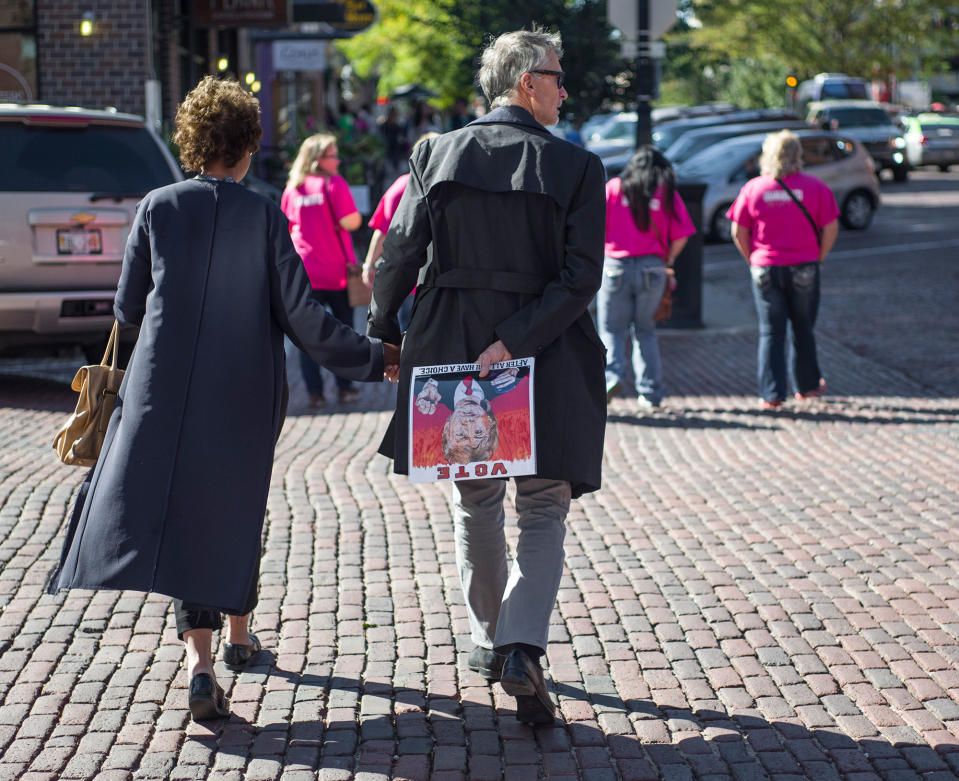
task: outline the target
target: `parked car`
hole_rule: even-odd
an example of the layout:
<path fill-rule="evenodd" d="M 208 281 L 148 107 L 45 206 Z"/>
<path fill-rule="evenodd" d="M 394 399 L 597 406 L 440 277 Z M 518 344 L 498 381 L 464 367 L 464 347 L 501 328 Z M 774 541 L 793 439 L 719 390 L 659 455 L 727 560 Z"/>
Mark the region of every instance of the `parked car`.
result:
<path fill-rule="evenodd" d="M 806 122 L 796 119 L 786 119 L 774 122 L 752 122 L 725 124 L 693 129 L 686 132 L 663 153 L 675 166 L 717 142 L 736 136 L 759 132 L 769 132 L 782 129 L 806 129 L 811 126 Z"/>
<path fill-rule="evenodd" d="M 810 103 L 806 119 L 822 128 L 837 130 L 861 142 L 875 162 L 877 173 L 888 168 L 896 182 L 905 182 L 908 177 L 909 164 L 905 152 L 905 142 L 900 129 L 880 103 L 856 100 L 830 100 Z"/>
<path fill-rule="evenodd" d="M 818 130 L 795 130 L 803 149 L 804 170 L 822 180 L 831 188 L 840 209 L 840 220 L 846 228 L 859 230 L 867 228 L 880 202 L 879 185 L 872 161 L 861 143 L 844 134 Z M 714 240 L 731 241 L 729 220 L 724 216 L 745 182 L 759 174 L 759 158 L 762 145 L 767 133 L 733 137 L 716 143 L 676 167 L 679 181 L 699 181 L 707 185 L 702 204 L 703 226 Z"/>
<path fill-rule="evenodd" d="M 758 109 L 754 110 L 740 110 L 728 113 L 689 117 L 667 121 L 654 125 L 652 133 L 652 143 L 662 150 L 667 149 L 688 132 L 705 128 L 717 128 L 736 123 L 745 123 L 796 120 L 795 115 L 778 109 Z M 621 143 L 616 147 L 590 149 L 601 157 L 608 178 L 619 175 L 633 155 L 635 148 L 634 138 L 631 138 L 632 143 Z"/>
<path fill-rule="evenodd" d="M 661 150 L 667 150 L 685 134 L 701 128 L 740 123 L 769 122 L 800 119 L 795 114 L 781 109 L 737 109 L 739 110 L 708 115 L 687 117 L 658 124 L 654 129 L 652 141 Z"/>
<path fill-rule="evenodd" d="M 905 130 L 904 137 L 907 160 L 911 166 L 937 165 L 942 171 L 948 171 L 950 166 L 959 164 L 959 117 L 942 115 L 935 113 L 922 113 L 916 116 L 902 118 Z"/>
<path fill-rule="evenodd" d="M 585 122 L 582 129 L 587 148 L 599 154 L 606 145 L 613 147 L 627 145 L 634 141 L 636 133 L 637 113 L 633 111 L 624 111 L 616 113 L 595 115 Z M 717 103 L 694 106 L 685 106 L 671 105 L 651 108 L 651 121 L 654 126 L 681 119 L 711 120 L 740 110 L 732 104 Z"/>
<path fill-rule="evenodd" d="M 18 352 L 33 346 L 80 346 L 97 359 L 113 322 L 112 306 L 126 242 L 137 203 L 148 191 L 184 178 L 168 149 L 140 117 L 111 111 L 28 104 L 0 104 L 0 269 L 0 352 Z"/>

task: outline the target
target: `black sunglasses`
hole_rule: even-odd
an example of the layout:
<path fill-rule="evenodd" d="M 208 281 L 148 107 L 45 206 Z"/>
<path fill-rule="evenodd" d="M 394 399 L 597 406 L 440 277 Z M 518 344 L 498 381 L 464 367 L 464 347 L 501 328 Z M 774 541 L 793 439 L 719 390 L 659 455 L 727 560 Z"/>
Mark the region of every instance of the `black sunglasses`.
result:
<path fill-rule="evenodd" d="M 565 74 L 563 71 L 543 69 L 534 69 L 529 71 L 531 73 L 543 75 L 551 75 L 556 77 L 557 85 L 557 89 L 563 89 L 565 78 Z"/>

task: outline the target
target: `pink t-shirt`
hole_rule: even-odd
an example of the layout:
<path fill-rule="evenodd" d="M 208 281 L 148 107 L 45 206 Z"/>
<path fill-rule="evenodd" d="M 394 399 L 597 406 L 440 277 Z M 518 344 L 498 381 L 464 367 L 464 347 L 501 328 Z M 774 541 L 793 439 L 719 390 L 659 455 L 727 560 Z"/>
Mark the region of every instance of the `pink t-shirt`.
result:
<path fill-rule="evenodd" d="M 281 201 L 282 210 L 289 220 L 291 235 L 295 249 L 302 259 L 313 289 L 320 290 L 341 290 L 347 287 L 347 264 L 356 265 L 356 260 L 350 235 L 338 225 L 339 220 L 357 211 L 348 184 L 342 177 L 335 175 L 327 178 L 311 175 L 297 188 L 285 188 Z"/>
<path fill-rule="evenodd" d="M 400 175 L 383 195 L 376 208 L 368 224 L 370 228 L 386 233 L 389 227 L 406 187 L 410 174 Z"/>
<path fill-rule="evenodd" d="M 819 247 L 815 232 L 803 212 L 772 176 L 761 175 L 747 182 L 726 214 L 727 218 L 750 230 L 750 265 L 755 266 L 788 265 L 818 261 Z M 820 229 L 837 219 L 839 211 L 831 190 L 818 178 L 798 171 L 784 178 L 785 182 L 802 203 Z"/>
<path fill-rule="evenodd" d="M 636 224 L 623 192 L 621 178 L 615 177 L 606 183 L 606 233 L 605 256 L 616 258 L 654 255 L 666 259 L 668 246 L 672 241 L 695 234 L 696 229 L 679 194 L 674 191 L 672 215 L 663 211 L 661 202 L 663 187 L 659 188 L 650 201 L 650 219 L 659 231 L 658 237 L 651 225 L 647 232 L 641 231 Z"/>

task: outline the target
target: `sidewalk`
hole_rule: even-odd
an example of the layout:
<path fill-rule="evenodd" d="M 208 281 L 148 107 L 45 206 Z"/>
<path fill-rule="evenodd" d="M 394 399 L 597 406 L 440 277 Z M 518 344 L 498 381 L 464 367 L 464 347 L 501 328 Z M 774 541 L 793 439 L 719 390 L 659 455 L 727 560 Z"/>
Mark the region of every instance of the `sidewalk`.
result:
<path fill-rule="evenodd" d="M 633 399 L 615 399 L 610 408 L 603 490 L 574 503 L 568 523 L 567 565 L 551 629 L 549 665 L 561 717 L 554 728 L 532 731 L 510 717 L 511 698 L 467 670 L 468 628 L 456 574 L 447 490 L 392 475 L 387 460 L 373 453 L 387 424 L 392 388 L 367 386 L 360 407 L 289 417 L 279 444 L 268 510 L 260 599 L 252 625 L 265 645 L 256 665 L 235 676 L 217 664 L 217 676 L 232 698 L 234 718 L 211 728 L 188 722 L 186 680 L 167 598 L 129 593 L 40 594 L 43 579 L 59 554 L 59 529 L 83 471 L 56 464 L 49 443 L 71 396 L 46 382 L 0 380 L 0 778 L 59 779 L 455 779 L 666 779 L 942 779 L 959 776 L 959 402 L 850 351 L 826 332 L 819 339 L 830 396 L 762 413 L 755 399 L 753 314 L 736 294 L 716 297 L 707 289 L 706 331 L 666 331 L 661 341 L 670 395 L 661 411 L 640 412 Z"/>

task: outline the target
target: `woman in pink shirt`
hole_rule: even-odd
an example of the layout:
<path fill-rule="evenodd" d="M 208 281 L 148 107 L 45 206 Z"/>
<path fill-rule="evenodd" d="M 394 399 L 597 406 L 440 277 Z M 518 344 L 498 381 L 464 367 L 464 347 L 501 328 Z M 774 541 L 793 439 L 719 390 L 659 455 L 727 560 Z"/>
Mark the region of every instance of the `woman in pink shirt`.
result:
<path fill-rule="evenodd" d="M 359 228 L 362 219 L 355 205 L 347 181 L 337 174 L 340 161 L 335 136 L 328 134 L 317 134 L 305 139 L 291 168 L 287 185 L 281 198 L 281 207 L 288 220 L 294 247 L 303 261 L 312 286 L 312 297 L 330 310 L 335 318 L 352 327 L 352 312 L 346 291 L 348 266 L 357 264 L 349 232 Z M 310 405 L 316 409 L 325 403 L 319 366 L 305 353 L 301 353 L 301 368 L 310 397 Z M 337 377 L 338 399 L 341 403 L 355 400 L 359 395 L 349 380 Z"/>
<path fill-rule="evenodd" d="M 608 400 L 620 392 L 626 363 L 626 337 L 631 326 L 633 339 L 633 372 L 640 405 L 649 408 L 659 406 L 665 393 L 654 316 L 667 284 L 668 272 L 695 229 L 683 202 L 676 190 L 675 175 L 669 162 L 657 148 L 648 145 L 640 147 L 624 169 L 622 177 L 610 179 L 606 187 L 606 242 L 602 284 L 597 297 L 597 317 L 600 336 L 607 350 L 606 386 Z"/>
<path fill-rule="evenodd" d="M 386 234 L 408 183 L 410 174 L 406 173 L 399 176 L 386 191 L 380 200 L 368 224 L 374 230 L 363 267 L 363 280 L 368 287 L 372 288 L 377 263 L 382 256 Z M 397 313 L 401 331 L 405 331 L 408 325 L 412 308 L 414 288 Z M 414 151 L 422 142 L 441 134 L 434 132 L 427 132 L 418 138 L 412 147 Z"/>
<path fill-rule="evenodd" d="M 819 179 L 801 172 L 802 148 L 798 136 L 786 130 L 766 136 L 760 159 L 760 175 L 745 183 L 726 215 L 733 223 L 733 239 L 740 252 L 750 264 L 754 296 L 759 321 L 758 384 L 763 408 L 779 407 L 787 396 L 787 378 L 785 341 L 788 321 L 792 332 L 792 377 L 797 399 L 813 398 L 825 392 L 826 384 L 819 367 L 813 330 L 820 300 L 820 266 L 835 242 L 838 231 L 838 208 L 831 190 Z"/>

